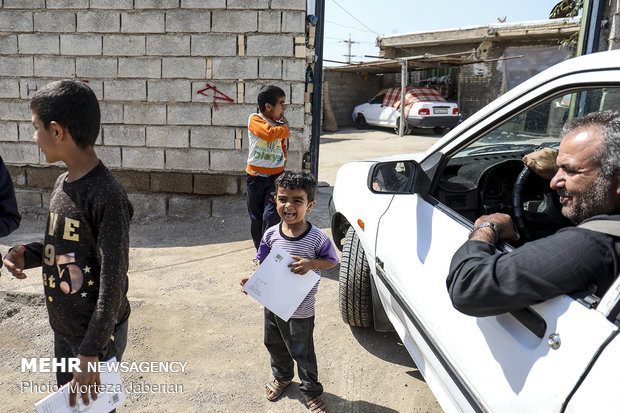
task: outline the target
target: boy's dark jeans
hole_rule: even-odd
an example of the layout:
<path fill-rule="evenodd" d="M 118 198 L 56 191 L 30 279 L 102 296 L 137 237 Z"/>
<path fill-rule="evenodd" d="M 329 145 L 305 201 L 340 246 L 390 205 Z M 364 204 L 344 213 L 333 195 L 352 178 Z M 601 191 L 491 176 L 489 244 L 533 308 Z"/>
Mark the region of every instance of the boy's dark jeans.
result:
<path fill-rule="evenodd" d="M 106 361 L 112 357 L 116 357 L 117 361 L 121 361 L 122 356 L 126 347 L 128 330 L 128 321 L 125 321 L 119 326 L 114 334 L 114 340 L 111 339 L 105 351 L 105 353 L 99 354 L 99 361 Z M 54 334 L 54 346 L 55 358 L 70 358 L 77 357 L 79 346 L 73 345 L 61 336 L 57 334 Z M 73 372 L 56 372 L 57 383 L 59 387 L 72 380 L 73 376 Z"/>
<path fill-rule="evenodd" d="M 323 393 L 323 387 L 318 381 L 318 370 L 313 340 L 314 316 L 309 318 L 291 318 L 287 321 L 282 320 L 269 310 L 264 308 L 265 320 L 264 343 L 270 353 L 273 376 L 281 382 L 288 382 L 294 378 L 294 365 L 293 360 L 297 361 L 298 373 L 301 384 L 299 388 L 302 394 L 308 398 L 317 397 Z"/>
<path fill-rule="evenodd" d="M 254 176 L 247 174 L 247 180 L 246 197 L 248 210 L 251 223 L 251 234 L 256 250 L 259 247 L 262 236 L 266 229 L 280 222 L 280 218 L 277 213 L 274 197 L 275 189 L 275 181 L 279 174 L 268 176 L 270 177 Z"/>

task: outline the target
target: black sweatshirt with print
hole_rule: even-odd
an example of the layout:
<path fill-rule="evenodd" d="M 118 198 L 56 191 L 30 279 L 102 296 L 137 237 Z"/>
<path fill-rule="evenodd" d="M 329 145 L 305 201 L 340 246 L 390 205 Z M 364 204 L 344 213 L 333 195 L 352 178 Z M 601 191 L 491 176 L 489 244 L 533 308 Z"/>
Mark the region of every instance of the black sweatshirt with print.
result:
<path fill-rule="evenodd" d="M 101 162 L 83 177 L 73 182 L 66 182 L 67 173 L 62 174 L 57 180 L 51 195 L 49 211 L 44 241 L 27 245 L 25 255 L 25 269 L 42 265 L 44 291 L 51 326 L 54 331 L 76 345 L 80 354 L 87 356 L 97 356 L 103 353 L 116 327 L 128 318 L 130 309 L 127 297 L 128 283 L 129 222 L 133 213 L 133 208 L 123 188 L 110 171 Z"/>

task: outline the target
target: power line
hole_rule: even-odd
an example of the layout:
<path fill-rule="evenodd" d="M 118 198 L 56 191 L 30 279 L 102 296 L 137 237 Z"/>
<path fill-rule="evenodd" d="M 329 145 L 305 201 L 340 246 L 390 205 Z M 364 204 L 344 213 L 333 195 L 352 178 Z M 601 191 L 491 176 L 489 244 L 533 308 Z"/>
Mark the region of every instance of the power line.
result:
<path fill-rule="evenodd" d="M 367 29 L 369 30 L 376 35 L 379 36 L 379 34 L 373 30 L 363 23 L 358 19 L 354 16 L 342 6 L 337 2 L 334 0 L 332 0 L 334 4 L 335 4 L 339 7 L 355 20 Z"/>
<path fill-rule="evenodd" d="M 327 20 L 324 22 L 336 25 L 341 27 L 358 31 L 365 33 L 367 33 L 367 30 L 362 29 L 358 27 L 354 27 L 341 24 L 333 21 Z"/>

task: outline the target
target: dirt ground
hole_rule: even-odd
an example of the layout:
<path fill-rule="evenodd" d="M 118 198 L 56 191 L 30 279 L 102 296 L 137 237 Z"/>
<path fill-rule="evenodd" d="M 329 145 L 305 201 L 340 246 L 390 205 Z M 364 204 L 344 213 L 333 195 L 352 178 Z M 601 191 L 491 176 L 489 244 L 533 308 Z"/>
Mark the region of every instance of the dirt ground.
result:
<path fill-rule="evenodd" d="M 298 389 L 298 377 L 277 402 L 268 402 L 264 396 L 264 387 L 270 378 L 269 359 L 262 342 L 262 308 L 253 299 L 241 293 L 238 284 L 240 278 L 251 274 L 254 249 L 249 236 L 249 221 L 244 203 L 240 202 L 227 217 L 196 220 L 153 219 L 132 223 L 131 235 L 129 299 L 132 307 L 127 348 L 124 357 L 125 361 L 187 361 L 185 373 L 127 373 L 122 376 L 128 399 L 118 412 L 307 412 Z M 324 273 L 317 296 L 315 338 L 320 380 L 325 388 L 324 399 L 332 412 L 378 413 L 399 412 L 440 412 L 440 408 L 396 334 L 349 327 L 341 321 L 338 306 L 338 271 L 338 267 Z M 0 279 L 0 399 L 3 412 L 33 411 L 33 403 L 46 394 L 30 390 L 27 386 L 43 387 L 56 382 L 52 373 L 21 373 L 21 357 L 50 357 L 53 353 L 53 339 L 42 297 L 41 270 L 29 270 L 27 280 L 15 280 L 3 267 Z M 345 130 L 339 133 L 326 134 L 321 139 L 319 180 L 331 185 L 319 187 L 316 207 L 307 219 L 329 233 L 328 201 L 338 166 L 351 160 L 425 150 L 438 139 L 431 134 L 400 138 L 388 132 Z M 4 255 L 10 246 L 42 238 L 45 218 L 25 217 L 19 231 L 0 241 L 0 252 Z M 167 392 L 147 390 L 145 385 L 163 387 Z"/>

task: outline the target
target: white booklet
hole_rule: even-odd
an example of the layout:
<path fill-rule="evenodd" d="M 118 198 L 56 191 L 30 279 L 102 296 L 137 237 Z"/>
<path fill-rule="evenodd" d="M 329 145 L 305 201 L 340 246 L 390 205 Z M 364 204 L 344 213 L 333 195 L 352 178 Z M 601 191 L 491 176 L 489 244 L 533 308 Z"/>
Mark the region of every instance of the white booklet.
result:
<path fill-rule="evenodd" d="M 70 407 L 69 398 L 70 383 L 65 384 L 55 392 L 48 395 L 35 403 L 36 413 L 75 413 L 79 412 L 96 413 L 108 413 L 120 405 L 126 400 L 121 381 L 119 372 L 107 369 L 104 363 L 100 363 L 101 369 L 100 374 L 101 390 L 98 394 L 97 400 L 93 401 L 90 397 L 90 404 L 87 406 L 83 403 L 80 394 L 77 395 L 75 407 Z M 107 363 L 116 363 L 116 358 L 114 357 L 107 361 Z"/>
<path fill-rule="evenodd" d="M 288 266 L 295 261 L 288 252 L 279 247 L 274 247 L 255 273 L 250 278 L 243 288 L 252 297 L 283 320 L 287 321 L 305 298 L 320 278 L 313 270 L 302 275 L 293 273 Z"/>

